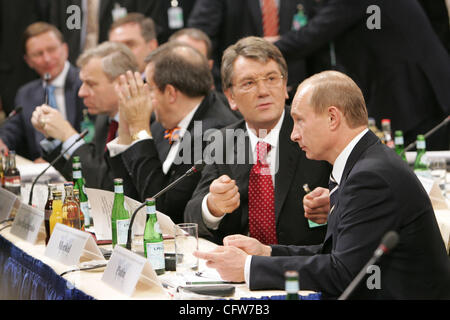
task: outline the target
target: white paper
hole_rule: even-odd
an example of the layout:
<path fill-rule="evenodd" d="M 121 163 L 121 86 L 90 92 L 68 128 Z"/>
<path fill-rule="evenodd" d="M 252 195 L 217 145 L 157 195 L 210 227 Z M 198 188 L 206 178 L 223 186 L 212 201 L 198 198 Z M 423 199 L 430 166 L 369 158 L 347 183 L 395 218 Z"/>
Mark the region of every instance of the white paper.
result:
<path fill-rule="evenodd" d="M 17 167 L 20 172 L 21 177 L 22 181 L 31 181 L 45 169 L 50 164 L 46 163 L 34 163 L 30 164 L 18 164 Z M 38 181 L 53 180 L 60 181 L 64 181 L 64 179 L 60 173 L 53 167 L 50 167 L 44 174 L 44 175 L 40 177 Z"/>
<path fill-rule="evenodd" d="M 114 192 L 91 188 L 86 188 L 86 192 L 88 196 L 91 207 L 91 214 L 94 220 L 94 225 L 96 237 L 99 240 L 112 240 L 111 221 L 111 217 L 114 198 Z M 157 211 L 157 216 L 163 235 L 174 236 L 174 222 L 166 215 Z M 137 214 L 133 226 L 133 234 L 138 235 L 143 235 L 146 221 L 146 211 L 144 206 Z M 125 207 L 129 212 L 131 219 L 132 213 L 142 204 L 135 200 L 125 196 Z"/>

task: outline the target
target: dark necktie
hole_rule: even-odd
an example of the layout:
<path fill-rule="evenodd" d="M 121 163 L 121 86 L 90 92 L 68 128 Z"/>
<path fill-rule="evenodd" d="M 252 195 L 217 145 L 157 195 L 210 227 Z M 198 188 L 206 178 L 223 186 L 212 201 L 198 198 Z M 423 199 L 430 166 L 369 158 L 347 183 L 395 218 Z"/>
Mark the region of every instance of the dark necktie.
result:
<path fill-rule="evenodd" d="M 109 127 L 106 143 L 107 144 L 113 140 L 115 139 L 118 127 L 118 122 L 114 120 L 111 120 Z M 105 152 L 106 150 L 106 144 L 105 146 Z"/>
<path fill-rule="evenodd" d="M 334 178 L 332 174 L 330 174 L 329 182 L 329 186 L 330 196 L 329 194 L 330 200 L 330 214 L 333 212 L 336 202 L 338 195 L 338 189 L 339 185 L 338 184 Z"/>
<path fill-rule="evenodd" d="M 264 244 L 277 244 L 277 239 L 275 221 L 275 211 L 274 188 L 269 166 L 267 163 L 266 158 L 271 146 L 263 142 L 258 142 L 256 149 L 257 153 L 257 161 L 252 168 L 250 172 L 248 197 L 249 215 L 249 228 L 250 236 L 255 238 Z"/>

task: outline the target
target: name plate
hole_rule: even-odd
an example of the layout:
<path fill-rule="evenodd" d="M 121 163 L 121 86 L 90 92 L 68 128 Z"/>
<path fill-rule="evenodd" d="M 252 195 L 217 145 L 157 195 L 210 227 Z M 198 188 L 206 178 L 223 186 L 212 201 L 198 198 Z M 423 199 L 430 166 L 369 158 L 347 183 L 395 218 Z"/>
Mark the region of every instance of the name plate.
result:
<path fill-rule="evenodd" d="M 93 238 L 89 233 L 69 227 L 63 224 L 57 223 L 54 228 L 44 255 L 66 265 L 77 265 L 80 261 L 81 256 L 93 260 L 105 260 L 100 250 L 96 244 Z"/>
<path fill-rule="evenodd" d="M 157 276 L 150 263 L 147 259 L 128 250 L 120 246 L 116 245 L 109 261 L 106 269 L 102 277 L 102 281 L 118 291 L 128 296 L 132 296 L 135 290 L 137 282 L 140 280 L 150 286 L 155 287 L 163 293 L 167 294 L 164 290 Z"/>
<path fill-rule="evenodd" d="M 22 202 L 12 225 L 11 232 L 13 234 L 24 240 L 33 244 L 35 243 L 41 226 L 45 218 L 44 212 L 38 209 L 32 207 Z"/>
<path fill-rule="evenodd" d="M 17 199 L 17 196 L 11 192 L 5 189 L 0 187 L 0 221 L 3 221 L 9 218 L 12 209 L 14 204 Z"/>
<path fill-rule="evenodd" d="M 416 174 L 422 184 L 422 185 L 430 198 L 432 205 L 435 210 L 444 210 L 448 209 L 448 206 L 445 198 L 443 195 L 442 191 L 440 189 L 439 184 L 437 180 L 424 175 L 418 174 Z"/>

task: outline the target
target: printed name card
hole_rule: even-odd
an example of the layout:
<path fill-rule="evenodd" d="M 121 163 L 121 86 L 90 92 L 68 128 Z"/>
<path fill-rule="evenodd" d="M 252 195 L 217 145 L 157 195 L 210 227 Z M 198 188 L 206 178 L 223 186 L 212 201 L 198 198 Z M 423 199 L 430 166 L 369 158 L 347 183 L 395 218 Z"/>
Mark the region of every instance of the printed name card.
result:
<path fill-rule="evenodd" d="M 116 245 L 102 278 L 103 281 L 113 288 L 126 295 L 132 296 L 139 280 L 142 282 L 147 284 L 152 287 L 157 287 L 162 293 L 166 294 L 157 276 L 150 263 L 147 259 L 120 246 Z"/>
<path fill-rule="evenodd" d="M 44 255 L 66 265 L 75 265 L 79 263 L 82 256 L 92 260 L 105 260 L 100 250 L 96 244 L 93 238 L 89 233 L 69 227 L 63 224 L 57 223 L 54 228 Z"/>
<path fill-rule="evenodd" d="M 36 242 L 39 231 L 45 217 L 44 212 L 38 209 L 32 207 L 22 202 L 12 224 L 11 233 L 15 235 L 24 240 L 33 244 Z"/>
<path fill-rule="evenodd" d="M 15 202 L 17 198 L 17 196 L 11 192 L 5 189 L 0 187 L 0 221 L 3 221 L 9 218 L 12 209 Z"/>

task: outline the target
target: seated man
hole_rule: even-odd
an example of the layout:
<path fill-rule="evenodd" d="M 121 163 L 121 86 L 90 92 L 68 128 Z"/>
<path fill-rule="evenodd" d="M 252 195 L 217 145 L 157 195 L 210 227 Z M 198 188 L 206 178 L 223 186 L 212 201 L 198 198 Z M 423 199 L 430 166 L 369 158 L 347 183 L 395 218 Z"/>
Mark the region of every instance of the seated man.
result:
<path fill-rule="evenodd" d="M 125 190 L 130 184 L 135 187 L 138 199 L 142 200 L 153 195 L 185 173 L 198 160 L 202 159 L 206 141 L 204 134 L 210 129 L 223 127 L 237 120 L 229 109 L 224 108 L 220 99 L 211 91 L 212 79 L 206 59 L 200 52 L 188 45 L 176 42 L 170 42 L 153 51 L 147 58 L 146 76 L 147 80 L 145 87 L 139 75 L 128 73 L 126 78 L 122 76 L 122 84 L 117 90 L 121 96 L 120 113 L 119 137 L 108 145 L 111 166 L 117 176 L 130 175 L 124 179 Z M 175 223 L 183 222 L 183 211 L 201 176 L 197 174 L 186 178 L 170 191 L 156 199 L 156 209 L 170 216 Z M 150 128 L 150 114 L 155 111 L 156 120 Z"/>
<path fill-rule="evenodd" d="M 225 93 L 233 110 L 239 110 L 244 119 L 224 129 L 221 137 L 217 137 L 217 141 L 224 141 L 223 152 L 224 158 L 205 168 L 200 182 L 185 210 L 185 221 L 199 223 L 199 235 L 219 244 L 225 236 L 236 233 L 249 234 L 267 244 L 317 244 L 323 241 L 327 226 L 310 227 L 307 217 L 323 223 L 327 221 L 328 201 L 322 204 L 325 208 L 319 216 L 320 210 L 311 216 L 304 212 L 301 200 L 306 194 L 302 186 L 307 183 L 312 188 L 327 185 L 330 167 L 327 163 L 308 160 L 304 152 L 298 149 L 289 139 L 294 124 L 288 114 L 290 109 L 285 103 L 287 96 L 287 68 L 286 63 L 279 50 L 269 42 L 257 37 L 249 37 L 240 40 L 225 51 L 222 61 L 222 76 Z M 269 173 L 258 173 L 260 163 L 268 162 Z M 271 148 L 267 151 L 263 150 L 261 154 L 268 154 L 266 159 L 260 158 L 260 144 Z M 265 193 L 263 186 L 268 186 Z"/>
<path fill-rule="evenodd" d="M 335 298 L 341 295 L 376 250 L 384 234 L 392 230 L 399 234 L 399 242 L 393 250 L 381 258 L 378 265 L 380 271 L 378 287 L 366 286 L 364 279 L 351 298 L 376 299 L 450 299 L 450 262 L 436 220 L 430 200 L 421 183 L 405 162 L 392 150 L 386 146 L 367 128 L 368 118 L 364 99 L 360 89 L 347 75 L 333 71 L 326 71 L 306 79 L 299 87 L 295 96 L 291 113 L 294 123 L 291 139 L 297 143 L 309 159 L 326 160 L 333 166 L 330 182 L 330 211 L 327 234 L 323 243 L 315 246 L 267 246 L 254 239 L 237 234 L 223 240 L 225 245 L 210 253 L 196 252 L 197 257 L 209 260 L 207 265 L 217 269 L 224 279 L 232 281 L 245 281 L 251 290 L 284 288 L 284 271 L 295 270 L 299 273 L 300 290 L 319 291 L 327 298 Z M 320 197 L 329 194 L 325 191 Z"/>
<path fill-rule="evenodd" d="M 34 129 L 30 121 L 32 114 L 36 107 L 46 103 L 60 112 L 63 119 L 68 121 L 78 131 L 82 120 L 82 111 L 85 107 L 81 99 L 76 96 L 81 84 L 79 77 L 79 70 L 73 66 L 67 61 L 68 55 L 68 46 L 64 41 L 61 33 L 55 26 L 42 22 L 36 22 L 27 27 L 24 33 L 23 45 L 24 53 L 24 59 L 31 68 L 36 71 L 41 78 L 27 83 L 18 90 L 15 101 L 15 107 L 22 106 L 22 112 L 7 122 L 0 130 L 0 150 L 14 150 L 20 155 L 34 161 L 40 161 L 42 154 L 39 143 L 45 138 L 40 132 Z M 49 80 L 44 80 L 45 74 L 49 74 Z M 46 96 L 49 101 L 45 102 Z"/>
<path fill-rule="evenodd" d="M 137 62 L 132 52 L 123 44 L 110 42 L 105 42 L 100 45 L 84 52 L 76 62 L 81 69 L 80 76 L 83 82 L 78 94 L 84 101 L 90 115 L 96 115 L 95 130 L 95 135 L 91 143 L 86 143 L 82 140 L 78 142 L 55 164 L 55 168 L 63 174 L 66 179 L 72 180 L 72 156 L 79 156 L 82 164 L 83 172 L 87 187 L 113 190 L 113 182 L 114 176 L 104 158 L 106 143 L 116 137 L 118 123 L 118 97 L 114 90 L 114 85 L 119 81 L 119 76 L 129 70 L 138 71 Z M 37 107 L 33 113 L 32 122 L 34 127 L 48 137 L 52 137 L 64 142 L 53 149 L 44 149 L 44 158 L 50 162 L 80 137 L 76 130 L 66 121 L 62 117 L 61 113 L 47 106 Z"/>

